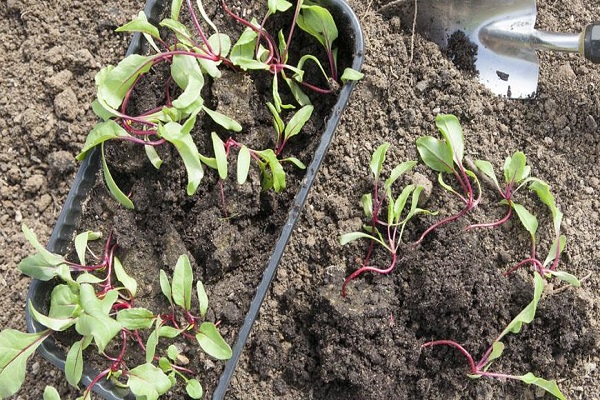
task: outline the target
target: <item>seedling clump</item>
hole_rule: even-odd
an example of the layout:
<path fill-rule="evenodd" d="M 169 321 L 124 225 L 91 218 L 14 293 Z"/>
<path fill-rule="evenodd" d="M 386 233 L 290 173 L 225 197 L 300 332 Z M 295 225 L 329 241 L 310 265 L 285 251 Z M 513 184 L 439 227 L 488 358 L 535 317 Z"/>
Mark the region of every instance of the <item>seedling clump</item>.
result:
<path fill-rule="evenodd" d="M 285 173 L 281 163 L 290 163 L 302 169 L 305 165 L 294 157 L 281 157 L 288 139 L 298 134 L 312 114 L 313 107 L 303 88 L 322 94 L 334 93 L 341 82 L 360 79 L 362 74 L 349 68 L 339 77 L 334 43 L 339 34 L 332 16 L 327 9 L 306 0 L 297 0 L 289 32 L 273 34 L 266 30 L 265 24 L 272 15 L 285 12 L 292 8 L 292 3 L 284 0 L 267 1 L 268 10 L 261 23 L 254 19 L 248 21 L 232 12 L 223 0 L 221 6 L 225 13 L 246 28 L 235 42 L 211 21 L 200 0 L 193 6 L 191 0 L 172 0 L 170 16 L 159 23 L 162 32 L 148 21 L 147 16 L 142 12 L 132 21 L 117 30 L 144 34 L 154 53 L 149 55 L 130 55 L 114 66 L 105 67 L 96 75 L 97 97 L 93 104 L 93 111 L 102 119 L 89 134 L 78 159 L 83 159 L 90 150 L 100 144 L 103 172 L 108 189 L 124 207 L 133 208 L 133 203 L 117 185 L 110 172 L 104 153 L 104 142 L 111 140 L 126 141 L 144 146 L 148 158 L 156 168 L 160 168 L 162 161 L 156 148 L 169 143 L 176 148 L 185 166 L 188 178 L 187 195 L 194 195 L 204 175 L 204 165 L 217 170 L 221 179 L 227 178 L 227 161 L 233 148 L 238 150 L 237 182 L 243 183 L 248 173 L 250 161 L 255 160 L 262 178 L 263 190 L 273 188 L 277 193 L 285 188 Z M 273 148 L 251 149 L 239 139 L 233 139 L 232 134 L 243 132 L 243 127 L 231 117 L 208 107 L 202 91 L 208 81 L 222 78 L 221 67 L 239 71 L 264 71 L 272 75 L 272 100 L 266 104 L 273 115 L 276 136 Z M 148 72 L 163 64 L 168 65 L 170 73 L 166 86 L 163 103 L 132 116 L 129 110 L 132 93 Z M 295 29 L 301 29 L 311 36 L 324 48 L 327 55 L 327 68 L 312 54 L 302 55 L 296 65 L 290 65 L 288 58 Z M 222 140 L 215 131 L 211 133 L 214 149 L 214 157 L 200 154 L 191 132 L 199 119 L 209 118 L 226 132 L 230 132 L 230 138 Z M 303 79 L 307 62 L 316 64 L 328 83 L 328 87 L 319 87 Z M 284 80 L 297 104 L 284 104 L 281 98 L 280 79 Z M 184 8 L 192 21 L 191 26 L 184 25 L 179 19 Z M 298 106 L 299 110 L 288 116 Z"/>
<path fill-rule="evenodd" d="M 424 343 L 421 347 L 426 348 L 443 345 L 455 348 L 468 360 L 470 378 L 488 377 L 502 380 L 511 379 L 538 386 L 559 399 L 566 399 L 554 380 L 548 381 L 529 372 L 523 375 L 513 375 L 489 371 L 493 361 L 502 356 L 505 346 L 502 340 L 509 333 L 519 333 L 523 325 L 533 321 L 544 288 L 545 280 L 554 276 L 575 287 L 580 286 L 580 281 L 573 275 L 557 269 L 560 257 L 566 245 L 566 237 L 561 233 L 562 213 L 558 207 L 547 183 L 538 178 L 530 176 L 531 168 L 527 163 L 525 154 L 517 151 L 505 160 L 503 171 L 504 182 L 500 184 L 490 161 L 476 160 L 475 165 L 484 178 L 490 181 L 500 197 L 500 204 L 507 208 L 505 215 L 497 221 L 467 225 L 466 231 L 483 228 L 497 228 L 509 221 L 514 212 L 529 235 L 531 252 L 529 256 L 515 265 L 504 275 L 509 275 L 522 266 L 529 265 L 533 266 L 533 299 L 504 329 L 496 338 L 478 362 L 462 345 L 452 340 L 436 340 Z M 391 187 L 398 177 L 414 167 L 418 163 L 410 161 L 399 164 L 392 172 L 383 186 L 384 195 L 380 195 L 380 174 L 389 144 L 384 143 L 373 154 L 370 165 L 375 178 L 373 192 L 363 196 L 362 203 L 365 215 L 370 219 L 370 224 L 362 226 L 365 232 L 355 232 L 343 234 L 339 241 L 343 245 L 360 238 L 370 239 L 370 243 L 362 266 L 347 277 L 342 286 L 342 295 L 346 296 L 347 283 L 366 271 L 384 274 L 391 272 L 397 262 L 399 244 L 406 222 L 419 214 L 435 214 L 417 207 L 421 187 L 408 184 L 397 198 L 393 196 Z M 479 179 L 474 171 L 469 170 L 463 165 L 464 151 L 463 131 L 456 117 L 452 115 L 437 115 L 436 124 L 444 140 L 426 136 L 416 139 L 417 149 L 424 164 L 438 173 L 438 181 L 442 188 L 456 197 L 463 203 L 463 208 L 456 214 L 443 218 L 426 229 L 412 247 L 414 251 L 427 235 L 447 223 L 455 222 L 465 216 L 480 203 L 482 191 Z M 546 206 L 552 217 L 552 241 L 546 258 L 542 262 L 538 257 L 538 243 L 537 239 L 538 221 L 535 215 L 515 198 L 525 187 L 535 194 L 538 200 Z M 392 258 L 388 268 L 378 268 L 367 265 L 376 242 L 390 252 Z M 412 192 L 411 209 L 403 218 L 401 214 Z M 380 219 L 380 214 L 387 207 L 387 220 Z M 450 174 L 452 181 L 444 180 L 444 174 Z"/>
<path fill-rule="evenodd" d="M 37 280 L 58 282 L 51 292 L 49 311 L 45 315 L 30 302 L 27 306 L 32 317 L 47 329 L 37 333 L 25 333 L 11 329 L 0 331 L 0 345 L 4 355 L 0 360 L 0 399 L 17 393 L 24 381 L 27 360 L 45 339 L 55 333 L 70 330 L 80 338 L 71 344 L 66 357 L 65 375 L 69 384 L 78 388 L 82 377 L 84 361 L 93 348 L 106 360 L 106 368 L 97 374 L 79 399 L 91 399 L 91 391 L 100 380 L 109 379 L 118 385 L 127 387 L 137 398 L 156 399 L 180 382 L 184 384 L 186 392 L 191 398 L 202 398 L 203 390 L 197 378 L 199 372 L 188 369 L 185 355 L 174 345 L 173 338 L 183 339 L 199 347 L 209 356 L 219 360 L 230 359 L 232 350 L 221 336 L 216 324 L 205 319 L 208 308 L 208 299 L 201 281 L 196 281 L 194 297 L 193 273 L 190 261 L 186 255 L 179 256 L 171 279 L 164 270 L 160 271 L 160 286 L 168 304 L 164 311 L 157 312 L 137 305 L 138 284 L 128 273 L 115 254 L 118 246 L 109 233 L 101 257 L 92 256 L 95 262 L 87 262 L 89 241 L 99 239 L 102 235 L 97 232 L 83 232 L 76 237 L 75 245 L 78 261 L 73 263 L 60 255 L 49 252 L 39 243 L 35 234 L 24 225 L 22 233 L 37 252 L 25 258 L 19 265 L 22 272 Z M 127 355 L 140 352 L 145 355 L 145 362 L 139 365 L 131 365 Z"/>

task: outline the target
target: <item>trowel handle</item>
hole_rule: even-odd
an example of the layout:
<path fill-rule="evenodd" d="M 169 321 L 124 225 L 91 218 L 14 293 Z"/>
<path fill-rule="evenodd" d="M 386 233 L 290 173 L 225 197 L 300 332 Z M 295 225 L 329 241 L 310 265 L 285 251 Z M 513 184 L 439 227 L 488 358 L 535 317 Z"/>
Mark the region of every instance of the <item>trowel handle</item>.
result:
<path fill-rule="evenodd" d="M 591 24 L 587 25 L 582 35 L 582 39 L 580 43 L 580 51 L 584 56 L 585 58 L 594 63 L 600 63 L 600 22 L 596 22 Z"/>

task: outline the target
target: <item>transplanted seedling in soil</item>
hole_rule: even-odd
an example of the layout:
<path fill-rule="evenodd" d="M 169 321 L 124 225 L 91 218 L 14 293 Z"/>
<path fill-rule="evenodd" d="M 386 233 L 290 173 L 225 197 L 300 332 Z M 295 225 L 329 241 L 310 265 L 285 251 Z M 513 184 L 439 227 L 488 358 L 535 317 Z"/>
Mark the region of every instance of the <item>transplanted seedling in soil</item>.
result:
<path fill-rule="evenodd" d="M 548 184 L 539 178 L 530 176 L 531 168 L 528 164 L 524 153 L 517 151 L 511 156 L 506 158 L 503 169 L 504 182 L 501 186 L 491 163 L 484 160 L 476 160 L 475 164 L 480 171 L 491 180 L 501 197 L 500 203 L 507 206 L 507 211 L 504 217 L 494 222 L 474 224 L 468 227 L 469 229 L 501 226 L 509 220 L 514 210 L 520 221 L 529 234 L 531 243 L 531 251 L 529 257 L 516 264 L 507 274 L 510 274 L 522 266 L 530 264 L 543 276 L 555 276 L 564 281 L 575 286 L 579 286 L 579 280 L 572 275 L 563 271 L 557 271 L 560 256 L 566 245 L 566 236 L 561 234 L 561 226 L 563 214 L 558 207 Z M 551 211 L 553 230 L 553 242 L 544 261 L 539 261 L 537 253 L 537 240 L 538 218 L 524 206 L 513 199 L 516 193 L 524 187 L 535 193 L 537 197 Z"/>
<path fill-rule="evenodd" d="M 395 182 L 404 174 L 412 169 L 418 163 L 414 161 L 406 161 L 394 167 L 389 176 L 383 183 L 383 189 L 381 185 L 381 174 L 386 155 L 390 145 L 389 143 L 384 143 L 376 149 L 371 158 L 370 167 L 374 177 L 372 193 L 364 194 L 361 201 L 365 215 L 370 219 L 370 224 L 363 226 L 364 231 L 343 234 L 340 238 L 340 244 L 344 245 L 352 241 L 363 238 L 370 240 L 369 248 L 360 268 L 347 277 L 342 286 L 342 295 L 346 296 L 346 285 L 364 272 L 373 272 L 381 274 L 390 273 L 395 267 L 398 260 L 398 251 L 402 242 L 402 237 L 407 223 L 416 215 L 425 213 L 430 215 L 434 213 L 418 207 L 419 197 L 424 188 L 421 186 L 412 184 L 405 186 L 397 197 L 393 187 Z M 370 265 L 372 253 L 376 244 L 381 246 L 391 255 L 389 266 L 381 268 Z M 406 211 L 406 207 L 410 199 L 410 209 Z"/>
<path fill-rule="evenodd" d="M 481 196 L 481 188 L 477 176 L 463 165 L 464 151 L 464 136 L 462 128 L 456 116 L 449 114 L 437 114 L 435 121 L 436 125 L 442 136 L 443 140 L 430 136 L 419 137 L 416 142 L 417 148 L 423 162 L 430 168 L 438 173 L 438 181 L 443 188 L 460 199 L 464 206 L 457 214 L 446 217 L 432 225 L 423 232 L 415 244 L 419 245 L 429 233 L 446 224 L 460 219 L 477 206 Z M 449 183 L 444 180 L 444 174 L 449 174 L 455 183 Z M 477 186 L 477 198 L 475 197 L 474 186 Z"/>
<path fill-rule="evenodd" d="M 104 143 L 109 140 L 121 140 L 143 145 L 150 161 L 157 169 L 163 164 L 155 148 L 169 142 L 177 149 L 188 174 L 187 195 L 195 194 L 204 175 L 203 162 L 214 168 L 219 149 L 215 149 L 215 158 L 200 155 L 191 133 L 198 119 L 209 118 L 227 132 L 241 132 L 244 128 L 232 118 L 208 107 L 202 91 L 208 81 L 222 78 L 221 67 L 237 70 L 264 70 L 273 74 L 273 101 L 270 106 L 278 122 L 283 121 L 282 110 L 296 108 L 296 104 L 282 104 L 277 78 L 281 76 L 286 82 L 301 108 L 291 120 L 290 124 L 298 114 L 311 116 L 306 107 L 311 107 L 309 98 L 301 91 L 300 86 L 322 93 L 332 93 L 337 84 L 336 50 L 332 45 L 337 37 L 337 29 L 332 16 L 327 9 L 307 1 L 298 0 L 290 29 L 287 38 L 280 30 L 278 43 L 263 26 L 269 16 L 287 11 L 293 4 L 283 0 L 268 1 L 268 11 L 262 23 L 247 21 L 231 12 L 223 0 L 222 7 L 228 15 L 245 25 L 246 29 L 234 44 L 229 36 L 221 32 L 208 16 L 200 0 L 196 1 L 196 10 L 190 0 L 185 1 L 192 23 L 191 29 L 179 21 L 179 16 L 184 4 L 184 0 L 172 0 L 170 18 L 163 19 L 159 24 L 163 31 L 150 23 L 143 11 L 131 22 L 118 29 L 118 31 L 141 32 L 156 53 L 148 55 L 131 54 L 116 65 L 104 68 L 96 75 L 97 97 L 93 104 L 93 110 L 103 121 L 97 124 L 89 134 L 84 147 L 77 158 L 82 160 L 93 147 L 101 145 L 103 172 L 108 189 L 121 204 L 128 208 L 135 206 L 117 185 L 112 177 L 104 155 Z M 289 161 L 301 167 L 301 163 L 292 158 L 279 159 L 287 140 L 301 129 L 303 124 L 299 124 L 293 135 L 282 131 L 283 137 L 278 139 L 273 149 L 245 151 L 240 140 L 224 140 L 226 154 L 232 146 L 238 147 L 243 161 L 250 156 L 257 160 L 266 188 L 283 189 L 281 161 Z M 143 77 L 162 63 L 168 65 L 170 71 L 162 103 L 137 115 L 130 115 L 129 108 L 132 94 Z M 326 49 L 330 73 L 326 74 L 317 58 L 312 54 L 303 55 L 295 67 L 287 64 L 293 33 L 296 26 L 310 34 Z M 304 66 L 308 61 L 316 63 L 327 77 L 330 87 L 323 89 L 304 81 Z M 361 73 L 350 69 L 339 79 L 360 79 Z M 224 171 L 221 165 L 219 174 L 223 179 Z M 263 177 L 270 170 L 271 179 Z M 213 33 L 208 35 L 207 26 Z M 286 71 L 292 74 L 289 78 Z"/>
<path fill-rule="evenodd" d="M 18 264 L 22 272 L 34 278 L 44 281 L 56 280 L 58 284 L 52 290 L 48 315 L 36 310 L 31 302 L 27 305 L 32 317 L 47 329 L 37 333 L 25 333 L 10 329 L 0 332 L 0 399 L 16 394 L 24 380 L 27 360 L 44 340 L 55 333 L 70 330 L 78 339 L 71 344 L 66 357 L 65 374 L 69 384 L 78 387 L 82 376 L 84 361 L 93 347 L 106 361 L 106 368 L 97 374 L 79 399 L 91 399 L 91 390 L 102 379 L 112 379 L 117 385 L 128 387 L 137 398 L 154 399 L 168 391 L 180 381 L 184 383 L 187 394 L 192 398 L 201 398 L 203 391 L 202 386 L 196 378 L 200 372 L 186 369 L 187 359 L 174 344 L 167 345 L 166 341 L 179 338 L 199 347 L 208 355 L 219 360 L 231 358 L 232 350 L 221 336 L 215 324 L 205 320 L 209 301 L 201 281 L 196 281 L 196 311 L 192 310 L 193 292 L 193 273 L 188 256 L 180 255 L 170 281 L 165 271 L 160 270 L 160 286 L 169 304 L 165 312 L 156 312 L 136 305 L 137 283 L 127 272 L 115 254 L 118 245 L 109 234 L 102 255 L 92 263 L 86 262 L 88 241 L 100 238 L 100 232 L 86 232 L 79 234 L 74 241 L 78 262 L 67 261 L 63 256 L 49 252 L 39 243 L 35 234 L 28 227 L 22 226 L 25 237 L 37 251 Z M 131 365 L 128 356 L 142 351 L 146 361 L 139 365 Z"/>
<path fill-rule="evenodd" d="M 536 376 L 530 372 L 523 375 L 513 375 L 489 371 L 493 361 L 499 358 L 503 353 L 505 346 L 501 340 L 509 333 L 519 333 L 523 325 L 532 322 L 535 316 L 536 310 L 544 289 L 544 279 L 538 272 L 534 272 L 534 289 L 533 300 L 511 321 L 494 341 L 478 362 L 476 363 L 473 356 L 462 346 L 457 342 L 450 340 L 438 340 L 425 343 L 421 346 L 424 348 L 436 346 L 449 346 L 455 348 L 466 357 L 469 365 L 469 372 L 468 376 L 473 379 L 483 377 L 494 378 L 500 380 L 519 380 L 527 384 L 532 384 L 540 387 L 557 398 L 563 400 L 567 399 L 561 392 L 555 380 L 547 380 Z"/>

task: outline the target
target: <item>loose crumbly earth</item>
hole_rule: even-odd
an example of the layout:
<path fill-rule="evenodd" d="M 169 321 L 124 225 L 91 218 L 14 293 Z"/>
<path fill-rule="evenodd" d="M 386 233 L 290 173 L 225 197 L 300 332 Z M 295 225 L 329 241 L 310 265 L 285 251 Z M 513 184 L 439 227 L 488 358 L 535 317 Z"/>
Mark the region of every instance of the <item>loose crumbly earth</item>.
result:
<path fill-rule="evenodd" d="M 398 17 L 406 9 L 401 2 L 350 0 L 350 4 L 360 18 L 366 41 L 364 78 L 353 93 L 334 140 L 279 269 L 232 382 L 229 399 L 287 399 L 523 399 L 550 398 L 534 388 L 517 383 L 467 379 L 465 359 L 450 349 L 420 350 L 420 345 L 427 340 L 454 339 L 479 356 L 502 328 L 530 301 L 531 283 L 525 270 L 506 279 L 501 273 L 529 252 L 528 242 L 515 224 L 493 231 L 463 232 L 464 223 L 440 229 L 415 251 L 407 246 L 395 271 L 387 276 L 364 276 L 350 284 L 348 298 L 340 297 L 340 284 L 366 252 L 361 244 L 340 247 L 339 234 L 359 229 L 363 221 L 359 201 L 370 186 L 368 163 L 371 152 L 384 141 L 392 143 L 387 165 L 416 157 L 414 139 L 425 134 L 435 134 L 434 119 L 437 113 L 454 113 L 463 122 L 468 157 L 489 159 L 499 170 L 505 157 L 520 149 L 527 154 L 534 175 L 549 183 L 565 216 L 564 231 L 569 240 L 561 268 L 585 278 L 581 289 L 545 293 L 534 322 L 506 340 L 507 350 L 494 369 L 519 375 L 529 371 L 549 379 L 556 379 L 569 399 L 600 399 L 600 329 L 598 322 L 600 303 L 598 220 L 600 181 L 598 123 L 600 119 L 599 68 L 572 54 L 540 54 L 541 71 L 538 98 L 524 102 L 493 97 L 471 75 L 458 70 L 435 45 L 411 33 L 411 25 Z M 89 107 L 93 97 L 93 77 L 102 65 L 116 62 L 126 50 L 128 36 L 114 34 L 113 29 L 129 20 L 144 5 L 137 1 L 103 2 L 44 2 L 1 0 L 0 9 L 2 21 L 0 48 L 0 127 L 3 139 L 0 150 L 0 286 L 1 328 L 24 329 L 24 302 L 29 279 L 19 274 L 16 265 L 30 250 L 19 229 L 25 222 L 47 241 L 77 167 L 74 159 L 95 119 Z M 538 22 L 539 29 L 576 32 L 600 16 L 600 3 L 578 0 L 539 3 Z M 29 375 L 18 399 L 39 399 L 46 384 L 55 385 L 64 398 L 74 398 L 77 392 L 67 386 L 59 372 L 37 356 L 29 363 Z M 496 198 L 489 194 L 468 222 L 497 217 Z M 457 210 L 454 200 L 435 188 L 427 206 L 432 209 Z M 412 240 L 433 220 L 423 220 L 411 227 L 408 238 Z M 541 246 L 547 246 L 548 238 L 542 235 Z M 541 228 L 549 222 L 541 218 Z"/>

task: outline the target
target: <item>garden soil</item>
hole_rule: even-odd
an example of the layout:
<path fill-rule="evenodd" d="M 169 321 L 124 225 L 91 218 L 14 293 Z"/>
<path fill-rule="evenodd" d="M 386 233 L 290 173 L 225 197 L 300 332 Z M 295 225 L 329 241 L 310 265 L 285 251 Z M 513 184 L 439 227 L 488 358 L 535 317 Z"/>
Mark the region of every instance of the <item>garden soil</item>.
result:
<path fill-rule="evenodd" d="M 469 223 L 490 221 L 503 215 L 497 194 L 484 182 L 482 204 L 464 220 L 435 230 L 418 248 L 410 245 L 431 222 L 460 208 L 460 202 L 440 189 L 433 174 L 420 165 L 407 179 L 433 185 L 424 207 L 440 211 L 441 216 L 421 218 L 409 225 L 396 269 L 386 276 L 363 275 L 349 284 L 346 299 L 339 293 L 344 277 L 357 268 L 366 253 L 366 243 L 357 242 L 341 247 L 338 235 L 360 229 L 364 220 L 359 198 L 373 187 L 368 166 L 371 153 L 385 140 L 391 144 L 384 171 L 402 161 L 417 158 L 415 139 L 422 135 L 437 135 L 434 120 L 438 113 L 454 113 L 464 126 L 467 159 L 488 159 L 499 172 L 505 158 L 519 149 L 526 153 L 534 175 L 548 182 L 564 215 L 563 227 L 568 243 L 559 267 L 582 278 L 582 287 L 575 290 L 555 281 L 546 286 L 535 320 L 516 335 L 507 336 L 504 356 L 492 365 L 493 371 L 519 375 L 529 372 L 556 381 L 569 399 L 600 399 L 600 324 L 599 240 L 600 145 L 598 124 L 600 120 L 600 69 L 573 54 L 540 54 L 541 73 L 537 98 L 528 100 L 508 100 L 490 95 L 463 62 L 457 67 L 437 46 L 412 32 L 410 21 L 411 3 L 375 1 L 349 1 L 361 21 L 366 41 L 364 77 L 353 93 L 332 144 L 231 383 L 228 399 L 534 399 L 551 397 L 522 383 L 467 378 L 467 360 L 452 348 L 420 348 L 425 341 L 441 339 L 456 340 L 477 357 L 531 299 L 531 273 L 524 269 L 505 278 L 502 273 L 529 254 L 529 239 L 515 220 L 499 229 L 464 231 Z M 1 328 L 24 329 L 25 296 L 30 280 L 19 273 L 16 264 L 31 251 L 19 229 L 23 222 L 35 230 L 43 241 L 47 240 L 77 169 L 75 158 L 95 120 L 90 105 L 94 95 L 93 75 L 104 65 L 119 61 L 130 37 L 112 32 L 144 6 L 136 1 L 106 2 L 44 2 L 1 0 L 0 11 L 2 17 L 0 63 L 0 127 L 3 139 L 0 150 L 0 286 Z M 576 0 L 539 3 L 538 28 L 575 32 L 600 16 L 600 2 Z M 46 384 L 56 386 L 64 398 L 75 398 L 78 392 L 65 384 L 61 373 L 40 357 L 31 359 L 27 381 L 16 398 L 39 399 Z M 233 296 L 249 290 L 242 281 L 236 286 L 211 290 L 212 312 L 226 334 L 242 315 Z M 551 240 L 549 217 L 542 206 L 524 193 L 524 201 L 540 218 L 539 249 L 544 255 Z M 224 229 L 211 238 L 209 249 L 220 248 L 235 235 Z M 257 215 L 274 204 L 247 196 L 256 206 Z M 375 252 L 374 261 L 386 266 L 386 253 Z M 257 240 L 267 253 L 271 244 Z"/>

